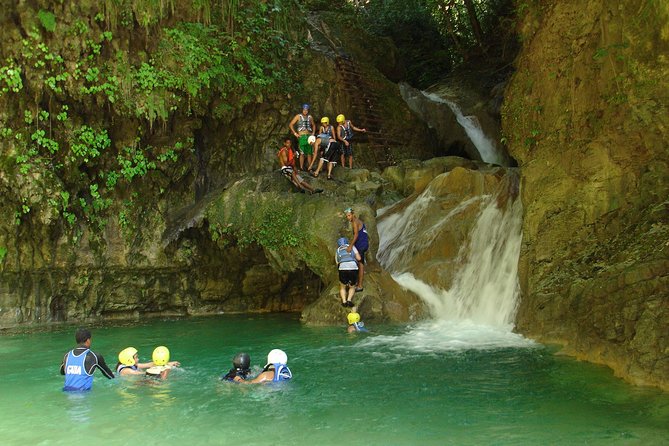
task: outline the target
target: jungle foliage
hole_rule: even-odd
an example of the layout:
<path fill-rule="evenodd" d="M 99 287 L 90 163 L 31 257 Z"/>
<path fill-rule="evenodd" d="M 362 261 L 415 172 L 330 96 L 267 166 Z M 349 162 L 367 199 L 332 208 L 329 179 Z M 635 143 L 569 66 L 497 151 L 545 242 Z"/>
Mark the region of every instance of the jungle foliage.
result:
<path fill-rule="evenodd" d="M 7 42 L 0 54 L 0 106 L 6 111 L 0 114 L 0 162 L 4 171 L 14 178 L 13 189 L 2 200 L 15 209 L 13 219 L 18 226 L 37 212 L 42 220 L 66 222 L 76 240 L 84 225 L 97 231 L 104 228 L 113 209 L 121 228 L 129 223 L 128 217 L 136 197 L 133 183 L 149 176 L 157 194 L 164 193 L 168 184 L 183 175 L 188 167 L 176 162 L 194 148 L 192 138 L 156 145 L 152 139 L 153 129 L 178 117 L 186 119 L 208 116 L 229 120 L 241 112 L 246 105 L 266 95 L 289 92 L 300 87 L 290 66 L 281 62 L 292 57 L 301 47 L 292 18 L 300 14 L 301 6 L 293 0 L 193 0 L 189 3 L 170 0 L 107 0 L 81 10 L 81 16 L 72 17 L 55 1 L 41 9 L 21 12 L 27 33 L 20 41 Z"/>
<path fill-rule="evenodd" d="M 451 71 L 463 65 L 479 61 L 483 58 L 491 64 L 508 62 L 514 57 L 516 49 L 513 18 L 514 9 L 512 0 L 375 0 L 361 1 L 349 0 L 356 8 L 361 17 L 377 35 L 390 37 L 394 41 L 399 50 L 407 71 L 407 81 L 419 88 L 424 88 L 445 77 Z"/>

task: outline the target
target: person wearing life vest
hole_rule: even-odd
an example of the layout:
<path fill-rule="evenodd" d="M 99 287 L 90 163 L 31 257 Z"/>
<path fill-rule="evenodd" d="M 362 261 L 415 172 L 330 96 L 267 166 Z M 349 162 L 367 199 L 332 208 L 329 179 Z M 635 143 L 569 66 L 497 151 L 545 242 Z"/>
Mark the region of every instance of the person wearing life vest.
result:
<path fill-rule="evenodd" d="M 251 361 L 250 357 L 247 353 L 241 352 L 234 357 L 232 362 L 233 366 L 226 375 L 222 376 L 220 379 L 224 381 L 229 381 L 233 382 L 238 377 L 242 380 L 246 380 L 250 372 Z"/>
<path fill-rule="evenodd" d="M 321 118 L 321 125 L 315 139 L 311 138 L 314 142 L 314 156 L 312 161 L 309 165 L 308 170 L 313 172 L 312 168 L 320 153 L 324 155 L 330 146 L 330 143 L 336 141 L 335 134 L 335 129 L 329 124 L 329 118 L 326 116 Z"/>
<path fill-rule="evenodd" d="M 358 265 L 361 260 L 361 257 L 356 248 L 351 246 L 347 238 L 342 237 L 337 240 L 337 248 L 335 254 L 335 260 L 338 266 L 340 286 L 339 292 L 341 300 L 341 305 L 345 307 L 353 307 L 354 303 L 352 302 L 355 292 L 355 285 L 358 279 Z"/>
<path fill-rule="evenodd" d="M 359 332 L 368 332 L 369 330 L 365 328 L 364 324 L 360 319 L 360 314 L 354 311 L 353 311 L 347 315 L 347 319 L 348 323 L 347 331 L 348 333 Z"/>
<path fill-rule="evenodd" d="M 315 132 L 315 126 L 313 118 L 309 113 L 310 109 L 310 105 L 306 103 L 302 105 L 302 111 L 293 117 L 289 124 L 290 133 L 298 139 L 298 149 L 297 157 L 299 158 L 300 170 L 304 170 L 304 157 L 300 156 L 300 152 L 306 155 L 310 166 L 313 162 L 313 149 L 311 145 L 308 141 L 309 136 L 313 136 Z"/>
<path fill-rule="evenodd" d="M 369 248 L 369 240 L 367 230 L 363 221 L 356 216 L 352 208 L 350 207 L 344 210 L 347 219 L 351 224 L 354 235 L 351 243 L 359 252 L 361 259 L 359 262 L 358 278 L 355 291 L 358 292 L 363 291 L 364 267 L 366 263 L 365 255 Z M 350 253 L 351 246 L 348 249 Z"/>
<path fill-rule="evenodd" d="M 137 349 L 133 347 L 127 347 L 118 354 L 118 362 L 116 368 L 116 372 L 121 376 L 146 375 L 146 369 L 163 365 L 168 365 L 172 367 L 181 365 L 178 361 L 165 361 L 165 363 L 159 360 L 159 364 L 157 364 L 153 361 L 145 363 L 140 363 Z M 169 360 L 169 350 L 167 353 L 167 359 Z"/>
<path fill-rule="evenodd" d="M 62 363 L 60 367 L 60 374 L 65 376 L 64 391 L 84 391 L 92 389 L 93 375 L 96 368 L 108 379 L 114 379 L 114 373 L 110 370 L 102 356 L 90 350 L 91 342 L 91 333 L 88 329 L 80 328 L 75 332 L 75 340 L 78 345 L 64 355 Z"/>
<path fill-rule="evenodd" d="M 300 175 L 296 173 L 295 160 L 295 155 L 292 146 L 291 138 L 285 138 L 283 145 L 277 153 L 278 160 L 281 167 L 281 171 L 284 176 L 302 192 L 308 192 L 311 194 L 324 192 L 322 189 L 315 189 L 304 180 Z"/>
<path fill-rule="evenodd" d="M 170 361 L 170 352 L 168 348 L 164 346 L 157 346 L 152 353 L 152 361 L 154 365 L 146 369 L 145 373 L 148 376 L 164 379 L 166 379 L 171 370 L 175 367 L 180 366 L 180 361 Z"/>
<path fill-rule="evenodd" d="M 324 164 L 327 163 L 327 176 L 328 180 L 333 180 L 332 171 L 337 162 L 338 155 L 340 150 L 340 146 L 335 137 L 333 129 L 329 124 L 329 117 L 323 117 L 321 121 L 323 125 L 315 143 L 316 147 L 319 147 L 323 154 L 319 161 L 318 167 L 312 175 L 317 178 Z"/>
<path fill-rule="evenodd" d="M 246 384 L 252 384 L 287 381 L 292 379 L 292 373 L 287 364 L 287 354 L 283 351 L 279 349 L 274 349 L 269 352 L 267 359 L 267 363 L 260 374 L 252 380 L 245 380 L 238 376 L 234 377 L 234 381 Z"/>
<path fill-rule="evenodd" d="M 351 121 L 346 119 L 343 114 L 339 114 L 336 119 L 338 124 L 337 129 L 337 137 L 341 143 L 341 166 L 345 168 L 346 166 L 346 158 L 349 162 L 349 168 L 352 169 L 353 157 L 353 150 L 352 139 L 355 131 L 362 132 L 367 132 L 365 128 L 356 128 Z"/>

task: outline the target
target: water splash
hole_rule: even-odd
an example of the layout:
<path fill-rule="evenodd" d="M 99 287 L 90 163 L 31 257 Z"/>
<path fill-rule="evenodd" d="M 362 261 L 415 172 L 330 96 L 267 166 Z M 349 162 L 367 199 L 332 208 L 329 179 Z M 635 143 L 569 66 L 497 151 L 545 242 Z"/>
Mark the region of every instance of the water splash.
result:
<path fill-rule="evenodd" d="M 522 206 L 510 190 L 517 187 L 517 177 L 507 175 L 497 196 L 479 196 L 481 209 L 467 242 L 460 250 L 456 264 L 462 265 L 455 275 L 452 287 L 448 290 L 438 289 L 415 278 L 410 272 L 396 273 L 402 269 L 397 265 L 405 260 L 407 253 L 416 252 L 412 232 L 418 232 L 418 228 L 406 228 L 418 219 L 412 212 L 430 212 L 428 208 L 432 198 L 429 193 L 424 193 L 397 215 L 388 215 L 379 223 L 380 241 L 379 258 L 386 269 L 396 272 L 393 276 L 398 283 L 417 294 L 428 304 L 435 319 L 449 321 L 464 321 L 496 327 L 511 331 L 517 307 L 519 288 L 517 277 L 517 267 L 521 244 Z M 446 215 L 443 220 L 448 221 L 457 211 L 464 202 Z M 416 243 L 420 246 L 430 241 L 430 236 L 418 239 Z M 425 233 L 431 232 L 434 228 L 429 228 Z"/>
<path fill-rule="evenodd" d="M 489 163 L 501 165 L 507 165 L 505 158 L 499 151 L 494 141 L 484 134 L 477 116 L 465 116 L 459 106 L 454 102 L 443 98 L 433 93 L 422 91 L 422 95 L 435 102 L 445 104 L 450 108 L 456 117 L 458 123 L 461 125 L 472 142 L 477 149 L 483 161 Z"/>
<path fill-rule="evenodd" d="M 425 222 L 431 220 L 427 217 L 435 211 L 433 205 L 436 198 L 432 188 L 433 182 L 412 202 L 401 212 L 384 214 L 383 220 L 379 220 L 379 226 L 380 238 L 377 258 L 384 268 L 390 272 L 396 274 L 404 272 L 409 259 L 415 252 L 419 252 L 432 244 L 439 235 L 455 216 L 482 199 L 482 197 L 474 197 L 464 201 L 450 211 L 442 218 L 434 222 L 431 226 L 417 225 L 416 222 Z"/>

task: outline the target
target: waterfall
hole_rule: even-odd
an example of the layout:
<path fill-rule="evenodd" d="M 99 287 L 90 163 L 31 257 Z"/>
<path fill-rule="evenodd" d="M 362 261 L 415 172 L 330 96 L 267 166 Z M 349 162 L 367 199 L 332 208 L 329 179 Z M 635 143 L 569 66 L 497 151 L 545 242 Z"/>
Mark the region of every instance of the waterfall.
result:
<path fill-rule="evenodd" d="M 423 230 L 417 226 L 422 213 L 431 212 L 429 205 L 433 198 L 429 187 L 402 211 L 391 214 L 389 210 L 379 223 L 380 245 L 378 257 L 383 266 L 392 273 L 397 282 L 416 293 L 428 304 L 435 320 L 468 321 L 489 326 L 511 329 L 517 307 L 519 288 L 517 277 L 517 268 L 521 242 L 522 206 L 519 199 L 509 196 L 508 190 L 502 190 L 497 194 L 472 198 L 449 212 L 437 224 Z M 405 270 L 407 256 L 428 245 L 435 239 L 435 232 L 446 226 L 452 218 L 466 206 L 470 205 L 478 200 L 480 209 L 476 222 L 465 243 L 460 249 L 455 264 L 459 265 L 451 289 L 443 290 L 418 280 L 412 273 Z M 510 181 L 517 181 L 516 176 Z"/>
<path fill-rule="evenodd" d="M 472 142 L 477 149 L 481 157 L 484 162 L 502 165 L 507 164 L 504 158 L 499 152 L 494 141 L 485 135 L 482 129 L 479 121 L 476 116 L 464 116 L 459 106 L 454 102 L 443 98 L 433 93 L 422 91 L 422 95 L 435 102 L 445 104 L 450 108 L 456 117 L 458 123 L 461 125 Z"/>

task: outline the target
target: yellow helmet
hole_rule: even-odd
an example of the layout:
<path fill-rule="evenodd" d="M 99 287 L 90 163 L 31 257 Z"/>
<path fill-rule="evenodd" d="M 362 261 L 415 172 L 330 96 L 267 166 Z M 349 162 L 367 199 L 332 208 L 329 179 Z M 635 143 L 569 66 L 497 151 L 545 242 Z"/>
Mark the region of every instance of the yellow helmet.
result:
<path fill-rule="evenodd" d="M 356 323 L 360 321 L 360 317 L 359 313 L 355 312 L 352 312 L 347 315 L 347 318 L 349 325 Z"/>
<path fill-rule="evenodd" d="M 341 123 L 340 124 L 345 122 L 345 116 L 343 114 L 339 114 L 336 119 L 337 123 Z"/>
<path fill-rule="evenodd" d="M 163 346 L 159 346 L 154 349 L 152 356 L 153 363 L 157 366 L 163 366 L 168 364 L 170 356 L 170 353 L 167 347 Z"/>
<path fill-rule="evenodd" d="M 134 358 L 135 354 L 139 351 L 133 347 L 128 347 L 121 351 L 118 356 L 119 363 L 128 366 L 133 366 L 136 362 Z"/>
<path fill-rule="evenodd" d="M 322 117 L 321 122 L 321 123 L 325 125 L 329 125 L 329 118 L 327 117 Z"/>

